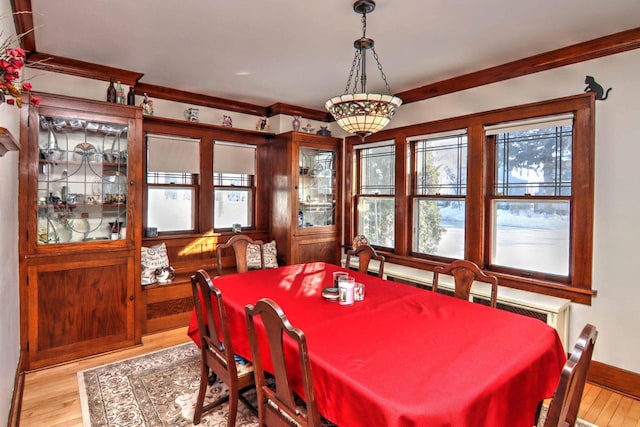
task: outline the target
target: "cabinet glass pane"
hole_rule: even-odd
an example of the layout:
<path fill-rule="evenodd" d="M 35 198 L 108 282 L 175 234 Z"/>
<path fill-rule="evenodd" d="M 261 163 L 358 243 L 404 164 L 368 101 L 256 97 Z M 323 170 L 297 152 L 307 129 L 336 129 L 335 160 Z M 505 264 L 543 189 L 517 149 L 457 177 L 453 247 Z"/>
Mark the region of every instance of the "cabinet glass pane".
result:
<path fill-rule="evenodd" d="M 76 119 L 72 117 L 45 116 L 39 116 L 38 138 L 39 150 L 37 201 L 38 222 L 37 226 L 38 244 L 49 244 L 113 239 L 117 240 L 125 238 L 127 211 L 127 175 L 128 131 L 127 125 Z"/>
<path fill-rule="evenodd" d="M 298 227 L 335 226 L 336 179 L 336 152 L 331 150 L 316 149 L 307 147 L 301 147 L 299 155 L 298 215 Z"/>

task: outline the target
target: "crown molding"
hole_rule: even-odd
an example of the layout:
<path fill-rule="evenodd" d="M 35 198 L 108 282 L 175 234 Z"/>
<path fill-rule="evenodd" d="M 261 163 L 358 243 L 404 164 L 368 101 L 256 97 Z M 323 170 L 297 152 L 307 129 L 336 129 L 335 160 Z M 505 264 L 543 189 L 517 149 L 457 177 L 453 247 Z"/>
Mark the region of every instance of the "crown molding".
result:
<path fill-rule="evenodd" d="M 331 114 L 326 111 L 321 111 L 279 102 L 267 107 L 267 116 L 274 116 L 280 114 L 285 114 L 293 116 L 299 115 L 307 119 L 316 120 L 326 122 L 334 121 Z"/>
<path fill-rule="evenodd" d="M 180 102 L 236 112 L 254 115 L 263 116 L 267 115 L 267 108 L 253 104 L 185 91 L 147 83 L 139 83 L 135 86 L 135 90 L 138 95 L 145 93 L 152 97 L 173 101 Z"/>
<path fill-rule="evenodd" d="M 35 52 L 27 54 L 27 66 L 31 68 L 81 77 L 98 80 L 108 81 L 112 79 L 131 86 L 135 85 L 144 74 L 138 72 L 86 62 L 60 56 L 52 55 L 45 53 Z"/>
<path fill-rule="evenodd" d="M 432 83 L 396 94 L 406 104 L 444 95 L 455 92 L 506 80 L 601 57 L 639 48 L 640 44 L 640 28 L 633 29 L 565 47 L 482 70 Z"/>

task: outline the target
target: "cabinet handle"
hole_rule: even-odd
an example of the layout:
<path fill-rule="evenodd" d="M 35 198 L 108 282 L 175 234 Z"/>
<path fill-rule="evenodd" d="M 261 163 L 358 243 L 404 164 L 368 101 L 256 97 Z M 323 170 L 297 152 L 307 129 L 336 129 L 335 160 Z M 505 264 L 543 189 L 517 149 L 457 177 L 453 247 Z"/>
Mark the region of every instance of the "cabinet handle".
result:
<path fill-rule="evenodd" d="M 130 182 L 130 186 L 134 186 L 134 182 L 132 179 Z"/>
<path fill-rule="evenodd" d="M 135 298 L 132 294 L 130 297 L 129 295 L 129 300 L 132 301 L 134 301 Z"/>

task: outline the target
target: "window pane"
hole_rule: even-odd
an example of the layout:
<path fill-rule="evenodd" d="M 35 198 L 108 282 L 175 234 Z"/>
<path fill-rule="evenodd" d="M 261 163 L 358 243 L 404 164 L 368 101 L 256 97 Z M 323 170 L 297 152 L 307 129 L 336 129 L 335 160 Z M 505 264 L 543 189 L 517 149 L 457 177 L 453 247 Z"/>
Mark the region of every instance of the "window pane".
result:
<path fill-rule="evenodd" d="M 415 143 L 415 151 L 417 182 L 416 194 L 421 195 L 433 195 L 437 194 L 450 195 L 466 195 L 467 157 L 467 139 L 466 135 L 449 136 L 435 139 L 422 140 Z"/>
<path fill-rule="evenodd" d="M 492 255 L 491 263 L 497 265 L 544 273 L 567 276 L 569 271 L 570 205 L 568 201 L 545 201 L 532 203 L 527 201 L 493 201 L 493 218 L 495 218 L 493 226 Z"/>
<path fill-rule="evenodd" d="M 464 259 L 465 219 L 465 199 L 430 199 L 416 199 L 414 206 L 414 221 L 413 252 L 457 259 Z"/>
<path fill-rule="evenodd" d="M 214 186 L 232 186 L 249 187 L 251 184 L 251 175 L 242 174 L 222 173 L 214 173 L 214 181 L 213 179 Z"/>
<path fill-rule="evenodd" d="M 395 190 L 395 145 L 367 148 L 360 150 L 360 185 L 359 194 L 394 194 Z"/>
<path fill-rule="evenodd" d="M 541 196 L 571 196 L 572 138 L 572 126 L 561 126 L 548 128 L 517 131 L 499 134 L 496 139 L 496 174 L 494 194 L 500 196 L 514 196 L 527 194 Z"/>
<path fill-rule="evenodd" d="M 357 229 L 357 234 L 361 234 L 366 236 L 372 245 L 393 248 L 395 239 L 395 220 L 394 197 L 362 197 L 358 199 L 357 214 L 358 214 Z"/>
<path fill-rule="evenodd" d="M 195 185 L 197 180 L 194 178 L 197 176 L 189 173 L 179 173 L 157 172 L 147 172 L 147 182 L 150 184 L 176 184 L 191 185 Z"/>
<path fill-rule="evenodd" d="M 233 224 L 241 224 L 242 227 L 248 227 L 252 226 L 251 221 L 251 193 L 249 189 L 215 189 L 214 217 L 214 228 L 231 228 Z"/>
<path fill-rule="evenodd" d="M 194 189 L 191 187 L 173 187 L 169 188 L 165 187 L 155 187 L 149 186 L 148 191 L 148 214 L 147 223 L 149 227 L 157 227 L 159 231 L 173 231 L 194 230 Z"/>

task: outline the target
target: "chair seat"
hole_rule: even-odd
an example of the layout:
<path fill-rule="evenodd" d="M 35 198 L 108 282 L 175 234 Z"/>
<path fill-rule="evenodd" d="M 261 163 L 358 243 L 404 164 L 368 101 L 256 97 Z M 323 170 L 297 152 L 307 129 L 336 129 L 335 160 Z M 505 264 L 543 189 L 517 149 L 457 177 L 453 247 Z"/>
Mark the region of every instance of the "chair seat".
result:
<path fill-rule="evenodd" d="M 253 374 L 254 370 L 253 364 L 249 361 L 237 355 L 234 355 L 238 376 L 238 377 L 242 377 L 249 374 Z"/>
<path fill-rule="evenodd" d="M 251 374 L 254 372 L 253 364 L 249 361 L 237 355 L 234 355 L 234 359 L 236 366 L 237 374 L 238 378 L 242 377 L 246 375 Z M 226 361 L 212 348 L 210 348 L 213 354 L 222 362 L 226 364 Z M 222 347 L 224 348 L 224 344 Z"/>

